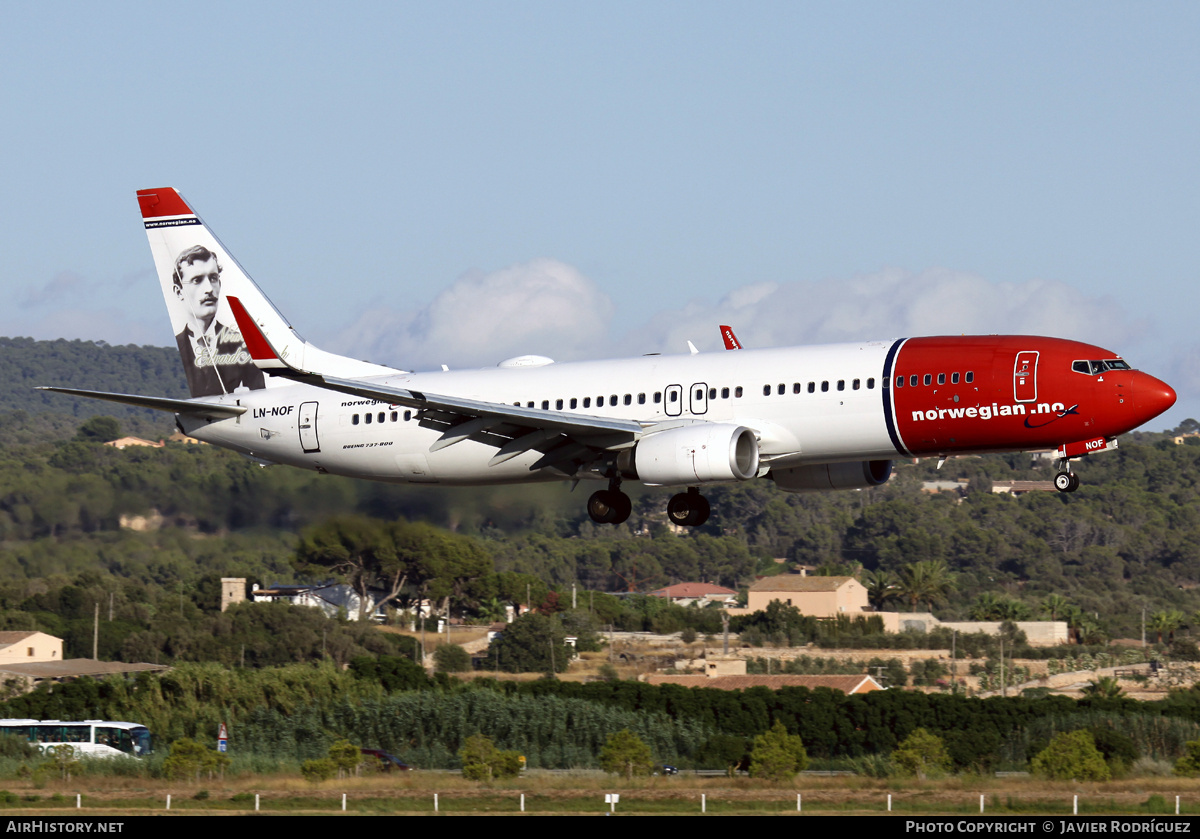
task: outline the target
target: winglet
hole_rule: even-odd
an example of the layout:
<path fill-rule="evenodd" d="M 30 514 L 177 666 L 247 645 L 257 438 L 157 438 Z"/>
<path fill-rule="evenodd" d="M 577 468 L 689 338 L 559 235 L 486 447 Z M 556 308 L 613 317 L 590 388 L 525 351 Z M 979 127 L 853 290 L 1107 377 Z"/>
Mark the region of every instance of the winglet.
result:
<path fill-rule="evenodd" d="M 721 332 L 724 344 L 726 350 L 733 350 L 742 349 L 742 346 L 736 337 L 731 327 L 727 325 L 720 325 L 719 328 Z"/>
<path fill-rule="evenodd" d="M 292 369 L 289 365 L 283 360 L 246 309 L 239 298 L 230 295 L 227 299 L 240 331 L 246 347 L 256 367 L 266 370 L 275 369 Z"/>

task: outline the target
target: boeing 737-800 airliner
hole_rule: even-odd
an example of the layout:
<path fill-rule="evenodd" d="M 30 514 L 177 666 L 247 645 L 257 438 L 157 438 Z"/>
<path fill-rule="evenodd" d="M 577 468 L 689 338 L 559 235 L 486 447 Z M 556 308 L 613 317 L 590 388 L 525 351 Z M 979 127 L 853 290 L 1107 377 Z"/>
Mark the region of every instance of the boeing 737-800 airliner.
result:
<path fill-rule="evenodd" d="M 1056 449 L 1061 466 L 1054 483 L 1063 492 L 1079 487 L 1070 460 L 1116 447 L 1116 438 L 1166 411 L 1177 399 L 1170 385 L 1131 367 L 1113 351 L 1070 340 L 1029 336 L 943 336 L 779 349 L 743 350 L 726 326 L 726 343 L 739 351 L 567 363 L 526 355 L 480 370 L 409 372 L 326 353 L 305 341 L 276 309 L 175 189 L 139 190 L 139 204 L 193 398 L 183 400 L 58 388 L 50 390 L 173 412 L 181 432 L 239 452 L 263 464 L 287 464 L 333 474 L 390 482 L 467 485 L 594 479 L 608 484 L 588 498 L 588 514 L 598 523 L 622 523 L 631 511 L 622 480 L 682 489 L 667 504 L 672 522 L 700 526 L 710 513 L 701 489 L 708 484 L 768 478 L 786 492 L 871 488 L 888 480 L 893 458 Z"/>

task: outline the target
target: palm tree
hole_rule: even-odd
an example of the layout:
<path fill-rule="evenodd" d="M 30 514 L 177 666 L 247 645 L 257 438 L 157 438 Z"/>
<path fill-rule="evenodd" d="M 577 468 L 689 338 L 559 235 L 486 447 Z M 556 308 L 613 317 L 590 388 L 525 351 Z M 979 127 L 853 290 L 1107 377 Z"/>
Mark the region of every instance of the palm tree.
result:
<path fill-rule="evenodd" d="M 1168 640 L 1173 640 L 1174 633 L 1184 621 L 1184 615 L 1176 610 L 1162 610 L 1151 616 L 1150 627 L 1157 635 L 1156 643 L 1161 644 L 1164 633 L 1168 635 Z"/>
<path fill-rule="evenodd" d="M 924 602 L 931 612 L 936 603 L 942 603 L 956 588 L 954 576 L 943 560 L 921 560 L 909 564 L 900 571 L 900 592 L 903 598 L 908 601 L 912 611 L 916 611 L 918 603 Z"/>
<path fill-rule="evenodd" d="M 1093 698 L 1100 698 L 1113 699 L 1121 697 L 1125 693 L 1120 686 L 1118 680 L 1110 676 L 1104 676 L 1091 681 L 1089 684 L 1082 689 L 1082 693 Z"/>
<path fill-rule="evenodd" d="M 864 575 L 863 582 L 867 590 L 869 602 L 878 610 L 882 610 L 886 603 L 899 597 L 898 584 L 895 575 L 882 569 L 877 569 Z"/>
<path fill-rule="evenodd" d="M 1041 611 L 1049 615 L 1050 621 L 1056 621 L 1061 619 L 1067 609 L 1070 605 L 1069 601 L 1063 596 L 1056 593 L 1052 593 L 1044 598 L 1041 605 Z"/>

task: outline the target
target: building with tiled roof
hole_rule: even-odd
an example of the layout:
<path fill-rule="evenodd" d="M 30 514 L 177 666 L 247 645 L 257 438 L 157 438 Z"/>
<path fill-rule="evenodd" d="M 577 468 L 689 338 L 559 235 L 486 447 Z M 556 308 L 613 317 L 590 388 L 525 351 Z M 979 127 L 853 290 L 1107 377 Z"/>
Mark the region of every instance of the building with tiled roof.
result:
<path fill-rule="evenodd" d="M 39 631 L 0 631 L 0 666 L 11 664 L 23 664 L 39 662 L 61 662 L 63 654 L 62 649 L 63 643 L 61 639 Z"/>
<path fill-rule="evenodd" d="M 686 582 L 669 586 L 650 592 L 651 596 L 666 598 L 677 604 L 686 606 L 694 603 L 702 607 L 714 602 L 725 604 L 731 604 L 736 600 L 737 592 L 731 589 L 709 583 L 693 582 Z"/>
<path fill-rule="evenodd" d="M 853 577 L 845 576 L 811 576 L 796 574 L 785 574 L 760 579 L 749 588 L 747 612 L 765 610 L 770 602 L 777 600 L 796 607 L 802 614 L 818 617 L 834 617 L 840 614 L 855 615 L 871 611 L 866 588 Z"/>
<path fill-rule="evenodd" d="M 823 687 L 841 691 L 849 695 L 885 689 L 870 675 L 745 675 L 712 677 L 703 675 L 648 675 L 644 680 L 653 685 L 670 684 L 688 687 L 700 687 L 727 690 L 743 690 L 753 687 L 765 687 L 776 690 L 786 687 L 803 687 L 811 689 Z"/>

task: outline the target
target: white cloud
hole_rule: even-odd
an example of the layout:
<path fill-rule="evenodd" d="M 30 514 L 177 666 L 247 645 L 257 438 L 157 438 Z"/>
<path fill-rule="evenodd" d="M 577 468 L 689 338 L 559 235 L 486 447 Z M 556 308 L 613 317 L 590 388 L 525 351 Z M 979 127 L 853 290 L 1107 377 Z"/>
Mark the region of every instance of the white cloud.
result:
<path fill-rule="evenodd" d="M 382 307 L 367 311 L 328 343 L 333 351 L 413 369 L 427 369 L 443 363 L 453 366 L 487 366 L 514 355 L 536 353 L 563 360 L 585 357 L 604 345 L 613 314 L 613 302 L 575 268 L 551 259 L 538 259 L 489 273 L 468 271 L 420 311 L 397 311 Z"/>

